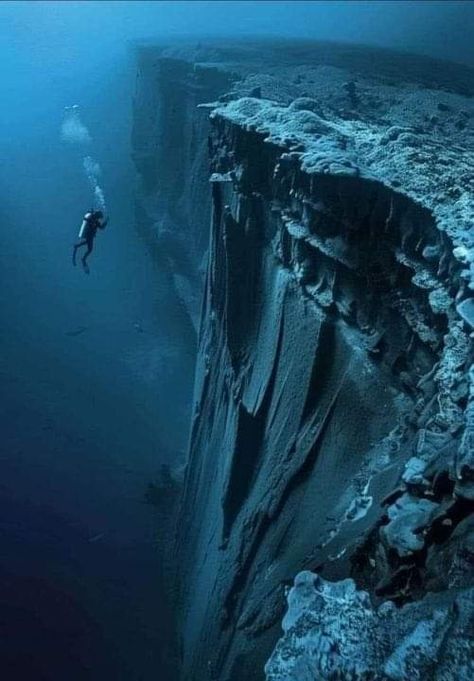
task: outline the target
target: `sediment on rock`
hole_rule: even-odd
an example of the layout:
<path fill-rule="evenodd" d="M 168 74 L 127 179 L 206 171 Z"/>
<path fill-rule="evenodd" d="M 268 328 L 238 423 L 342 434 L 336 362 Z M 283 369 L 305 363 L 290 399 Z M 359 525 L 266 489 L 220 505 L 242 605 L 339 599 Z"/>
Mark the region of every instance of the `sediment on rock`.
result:
<path fill-rule="evenodd" d="M 389 601 L 377 608 L 373 607 L 368 593 L 356 589 L 353 581 L 349 579 L 335 583 L 327 582 L 310 572 L 299 574 L 288 596 L 289 607 L 283 622 L 284 633 L 266 667 L 266 678 L 270 681 L 306 681 L 339 679 L 343 681 L 357 679 L 372 679 L 376 681 L 402 681 L 414 679 L 421 681 L 455 681 L 472 678 L 474 671 L 474 660 L 472 654 L 474 590 L 469 589 L 433 594 L 420 601 L 398 609 Z"/>

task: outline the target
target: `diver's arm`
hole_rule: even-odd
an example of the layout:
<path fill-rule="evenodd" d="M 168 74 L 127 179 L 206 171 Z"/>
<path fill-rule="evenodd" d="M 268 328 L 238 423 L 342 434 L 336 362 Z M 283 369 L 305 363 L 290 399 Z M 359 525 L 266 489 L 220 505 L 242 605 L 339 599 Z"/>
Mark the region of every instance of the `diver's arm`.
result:
<path fill-rule="evenodd" d="M 107 218 L 105 218 L 103 222 L 100 224 L 100 228 L 104 230 L 107 225 L 109 220 L 108 216 Z"/>

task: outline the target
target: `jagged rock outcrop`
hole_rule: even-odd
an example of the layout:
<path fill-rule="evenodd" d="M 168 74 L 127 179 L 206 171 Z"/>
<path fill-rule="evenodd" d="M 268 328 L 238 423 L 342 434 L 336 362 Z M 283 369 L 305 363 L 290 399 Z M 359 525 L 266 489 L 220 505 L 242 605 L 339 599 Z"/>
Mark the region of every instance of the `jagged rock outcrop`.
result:
<path fill-rule="evenodd" d="M 301 570 L 314 570 L 337 585 L 324 587 L 325 598 L 344 590 L 342 614 L 357 621 L 356 602 L 363 601 L 368 618 L 376 622 L 362 647 L 374 643 L 371 674 L 400 670 L 411 655 L 411 631 L 440 630 L 440 670 L 454 607 L 471 617 L 474 462 L 474 412 L 472 328 L 474 140 L 471 72 L 379 52 L 374 75 L 369 51 L 299 45 L 278 53 L 268 46 L 258 60 L 252 46 L 171 51 L 173 59 L 199 63 L 198 71 L 209 69 L 227 75 L 233 88 L 198 109 L 203 117 L 212 116 L 208 150 L 211 158 L 212 228 L 200 332 L 190 450 L 177 528 L 176 560 L 182 681 L 248 681 L 263 679 L 267 659 L 269 678 L 288 678 L 309 657 L 304 648 L 295 650 L 291 606 L 282 640 L 272 656 L 285 610 L 285 590 Z M 309 625 L 319 626 L 327 605 L 319 596 L 311 600 L 313 610 L 304 634 L 309 646 L 327 645 Z M 348 642 L 332 635 L 334 674 L 347 673 L 336 649 Z M 349 577 L 370 595 L 359 599 L 349 582 L 336 583 Z M 401 606 L 391 640 L 387 619 Z M 418 678 L 397 671 L 397 679 Z M 371 678 L 350 670 L 353 679 Z M 421 662 L 419 679 L 428 678 Z"/>
<path fill-rule="evenodd" d="M 470 679 L 474 676 L 474 658 L 472 654 L 472 643 L 474 636 L 474 589 L 456 590 L 440 594 L 433 594 L 420 601 L 398 609 L 389 601 L 376 608 L 372 606 L 368 592 L 356 590 L 354 582 L 350 579 L 335 583 L 326 582 L 312 573 L 299 574 L 288 596 L 289 609 L 283 621 L 284 635 L 266 666 L 267 681 L 330 681 L 336 678 L 340 681 L 370 679 L 374 681 L 458 681 Z"/>

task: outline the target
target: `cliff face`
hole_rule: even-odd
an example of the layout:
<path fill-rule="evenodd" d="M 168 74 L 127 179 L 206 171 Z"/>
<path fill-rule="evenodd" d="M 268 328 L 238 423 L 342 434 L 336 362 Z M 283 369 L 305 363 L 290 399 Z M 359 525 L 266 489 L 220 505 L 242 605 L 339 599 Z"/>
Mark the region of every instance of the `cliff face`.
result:
<path fill-rule="evenodd" d="M 212 114 L 209 147 L 211 162 L 212 227 L 200 331 L 190 448 L 177 528 L 176 562 L 182 679 L 236 681 L 266 678 L 273 679 L 451 679 L 471 679 L 472 587 L 474 477 L 472 359 L 472 192 L 474 180 L 473 107 L 462 86 L 426 64 L 404 71 L 393 56 L 377 63 L 380 76 L 374 76 L 364 52 L 323 52 L 306 47 L 268 55 L 258 71 L 247 47 L 237 67 L 235 54 L 216 49 L 211 58 L 218 71 L 234 75 L 233 91 L 199 111 Z M 307 570 L 296 580 L 278 647 L 288 588 L 301 570 Z"/>
<path fill-rule="evenodd" d="M 176 59 L 152 48 L 140 48 L 137 53 L 138 66 L 135 89 L 132 137 L 133 158 L 137 172 L 135 212 L 135 226 L 138 238 L 143 241 L 156 266 L 152 280 L 143 272 L 137 272 L 150 296 L 155 313 L 156 324 L 153 329 L 143 328 L 137 319 L 137 329 L 155 345 L 143 361 L 159 389 L 157 396 L 157 408 L 174 436 L 169 438 L 169 452 L 161 452 L 162 459 L 183 463 L 187 445 L 199 321 L 210 224 L 211 202 L 208 179 L 208 112 L 198 109 L 197 104 L 215 98 L 217 93 L 228 87 L 229 75 L 213 68 L 199 69 L 192 62 Z"/>
<path fill-rule="evenodd" d="M 159 268 L 166 273 L 176 298 L 175 305 L 182 305 L 196 333 L 199 323 L 199 315 L 203 276 L 205 268 L 204 258 L 209 242 L 210 198 L 208 187 L 208 160 L 207 139 L 209 126 L 208 113 L 198 108 L 199 103 L 212 100 L 229 87 L 229 75 L 212 67 L 201 68 L 188 61 L 174 58 L 152 48 L 144 48 L 138 51 L 138 70 L 134 106 L 134 125 L 132 133 L 133 158 L 139 177 L 136 207 L 138 233 L 154 251 Z"/>

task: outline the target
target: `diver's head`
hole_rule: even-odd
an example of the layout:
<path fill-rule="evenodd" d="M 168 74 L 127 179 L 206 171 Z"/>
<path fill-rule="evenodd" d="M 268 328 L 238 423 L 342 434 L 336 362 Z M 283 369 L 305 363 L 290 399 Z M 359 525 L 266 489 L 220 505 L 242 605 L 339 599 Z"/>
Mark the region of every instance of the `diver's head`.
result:
<path fill-rule="evenodd" d="M 101 219 L 103 218 L 103 212 L 100 210 L 98 210 L 94 212 L 96 218 Z"/>

